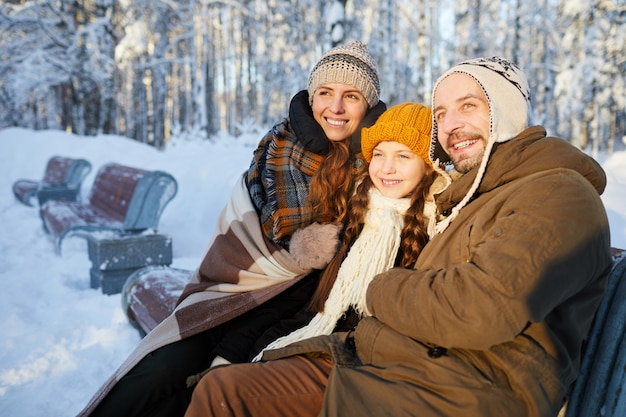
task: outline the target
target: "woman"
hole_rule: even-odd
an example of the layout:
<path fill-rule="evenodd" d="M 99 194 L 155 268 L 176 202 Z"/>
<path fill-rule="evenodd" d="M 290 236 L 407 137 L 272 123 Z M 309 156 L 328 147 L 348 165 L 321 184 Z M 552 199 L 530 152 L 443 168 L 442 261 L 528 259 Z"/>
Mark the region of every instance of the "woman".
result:
<path fill-rule="evenodd" d="M 327 259 L 317 259 L 314 265 L 298 263 L 288 251 L 290 236 L 296 230 L 315 222 L 341 222 L 345 213 L 346 192 L 351 189 L 353 168 L 359 164 L 360 128 L 371 125 L 386 108 L 379 100 L 380 85 L 376 68 L 366 46 L 358 41 L 329 50 L 315 66 L 310 74 L 308 89 L 297 93 L 290 103 L 289 117 L 276 124 L 260 142 L 248 171 L 236 186 L 219 219 L 215 234 L 204 258 L 180 297 L 175 312 L 146 336 L 131 355 L 101 388 L 79 415 L 84 416 L 182 416 L 190 400 L 193 384 L 187 384 L 187 379 L 218 363 L 247 361 L 255 341 L 265 330 L 283 318 L 291 316 L 309 301 L 317 283 L 317 277 L 312 268 L 322 268 L 334 252 L 334 247 L 327 250 Z M 309 195 L 309 185 L 317 191 Z"/>
<path fill-rule="evenodd" d="M 419 253 L 429 239 L 429 232 L 434 233 L 435 207 L 433 194 L 442 191 L 449 183 L 447 175 L 435 171 L 428 157 L 432 120 L 431 109 L 418 104 L 406 103 L 389 108 L 370 129 L 363 129 L 362 136 L 363 156 L 369 165 L 349 203 L 349 210 L 340 250 L 324 272 L 317 290 L 310 305 L 317 313 L 308 324 L 271 343 L 266 349 L 282 347 L 294 342 L 319 335 L 348 330 L 355 325 L 359 318 L 367 314 L 365 296 L 368 285 L 374 276 L 391 268 L 395 265 L 410 268 L 415 262 Z M 189 417 L 214 415 L 219 406 L 212 404 L 203 378 L 195 389 L 192 401 L 185 415 Z M 297 256 L 306 258 L 308 250 L 306 241 L 300 241 L 299 230 L 292 238 L 292 252 Z"/>

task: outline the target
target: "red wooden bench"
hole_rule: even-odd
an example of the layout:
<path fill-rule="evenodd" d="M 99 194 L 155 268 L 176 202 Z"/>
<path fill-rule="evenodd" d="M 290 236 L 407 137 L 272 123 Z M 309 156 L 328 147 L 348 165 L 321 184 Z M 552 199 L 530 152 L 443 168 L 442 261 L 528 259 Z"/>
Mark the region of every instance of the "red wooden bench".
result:
<path fill-rule="evenodd" d="M 63 239 L 69 236 L 77 236 L 87 239 L 89 259 L 93 262 L 90 271 L 90 287 L 101 288 L 104 294 L 114 294 L 120 292 L 128 276 L 140 268 L 150 265 L 170 265 L 172 260 L 172 239 L 156 232 L 160 218 L 165 207 L 177 192 L 177 183 L 171 175 L 161 171 L 149 171 L 109 162 L 98 171 L 87 203 L 63 201 L 48 201 L 41 208 L 40 212 L 45 229 L 54 238 L 56 250 L 60 253 Z"/>
<path fill-rule="evenodd" d="M 44 173 L 43 179 L 39 181 L 27 179 L 20 179 L 14 182 L 12 189 L 13 193 L 17 200 L 26 205 L 34 207 L 33 200 L 36 196 L 40 206 L 48 200 L 54 200 L 77 201 L 80 195 L 81 186 L 84 180 L 91 170 L 91 164 L 87 161 L 83 159 L 76 159 L 59 156 L 53 156 L 48 161 Z"/>
<path fill-rule="evenodd" d="M 193 271 L 166 267 L 150 266 L 138 270 L 127 278 L 121 292 L 123 310 L 131 323 L 139 330 L 140 334 L 145 335 L 173 312 L 177 300 L 185 286 L 189 281 Z"/>
<path fill-rule="evenodd" d="M 177 182 L 170 174 L 160 171 L 149 171 L 113 163 L 105 164 L 98 172 L 91 190 L 89 201 L 85 203 L 64 201 L 47 201 L 41 208 L 41 215 L 45 229 L 55 240 L 56 249 L 59 254 L 63 238 L 74 235 L 86 238 L 100 232 L 111 232 L 115 235 L 137 234 L 150 229 L 156 230 L 162 213 L 165 207 L 177 192 Z"/>

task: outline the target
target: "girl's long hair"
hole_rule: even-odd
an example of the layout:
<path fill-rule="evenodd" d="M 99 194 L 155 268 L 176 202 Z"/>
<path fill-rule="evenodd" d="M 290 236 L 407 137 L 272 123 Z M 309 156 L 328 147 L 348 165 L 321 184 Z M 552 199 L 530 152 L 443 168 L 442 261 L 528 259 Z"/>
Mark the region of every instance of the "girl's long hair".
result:
<path fill-rule="evenodd" d="M 360 183 L 357 187 L 355 192 L 350 199 L 339 249 L 322 274 L 316 290 L 309 304 L 309 309 L 313 312 L 323 312 L 325 302 L 335 282 L 339 269 L 351 246 L 357 238 L 363 228 L 365 216 L 369 205 L 368 191 L 373 185 L 366 168 L 359 176 L 356 183 Z M 400 248 L 396 258 L 396 264 L 401 267 L 412 268 L 415 263 L 420 252 L 428 241 L 427 224 L 424 214 L 424 203 L 437 174 L 430 166 L 429 169 L 422 180 L 410 195 L 411 204 L 404 216 L 404 226 L 402 231 Z"/>

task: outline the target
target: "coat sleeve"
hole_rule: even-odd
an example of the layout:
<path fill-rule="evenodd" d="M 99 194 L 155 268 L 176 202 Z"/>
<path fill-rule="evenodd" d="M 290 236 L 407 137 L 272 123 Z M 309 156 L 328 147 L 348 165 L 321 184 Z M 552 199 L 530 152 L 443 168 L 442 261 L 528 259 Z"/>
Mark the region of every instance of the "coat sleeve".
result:
<path fill-rule="evenodd" d="M 418 260 L 415 270 L 393 269 L 376 277 L 369 286 L 367 294 L 367 307 L 377 319 L 393 329 L 414 339 L 450 348 L 484 349 L 511 340 L 532 323 L 545 321 L 548 315 L 593 313 L 603 286 L 591 282 L 601 279 L 610 265 L 610 246 L 607 216 L 597 192 L 583 177 L 571 170 L 557 169 L 534 176 L 501 199 L 498 207 L 484 205 L 479 197 L 462 210 L 458 218 L 440 235 L 435 237 L 424 250 L 435 250 L 426 266 Z M 481 221 L 478 211 L 495 214 Z M 437 256 L 447 260 L 438 263 Z"/>

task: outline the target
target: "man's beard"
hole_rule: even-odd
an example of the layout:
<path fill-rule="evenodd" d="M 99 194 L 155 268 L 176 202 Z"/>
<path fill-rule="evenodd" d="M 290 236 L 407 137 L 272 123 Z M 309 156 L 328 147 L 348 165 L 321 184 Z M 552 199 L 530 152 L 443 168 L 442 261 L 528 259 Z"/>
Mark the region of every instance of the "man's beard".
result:
<path fill-rule="evenodd" d="M 483 146 L 482 151 L 470 157 L 466 157 L 463 153 L 454 156 L 450 156 L 456 171 L 464 174 L 476 167 L 480 165 L 484 155 L 484 151 L 486 142 L 482 136 L 468 132 L 459 132 L 450 136 L 455 141 L 462 139 L 466 139 L 470 140 L 474 139 L 478 139 L 477 143 L 471 146 L 479 146 L 478 142 L 481 142 Z"/>
<path fill-rule="evenodd" d="M 456 170 L 461 173 L 465 174 L 474 168 L 480 165 L 484 155 L 484 151 L 479 154 L 477 154 L 469 158 L 464 159 L 462 158 L 458 161 L 453 159 L 453 163 Z"/>

